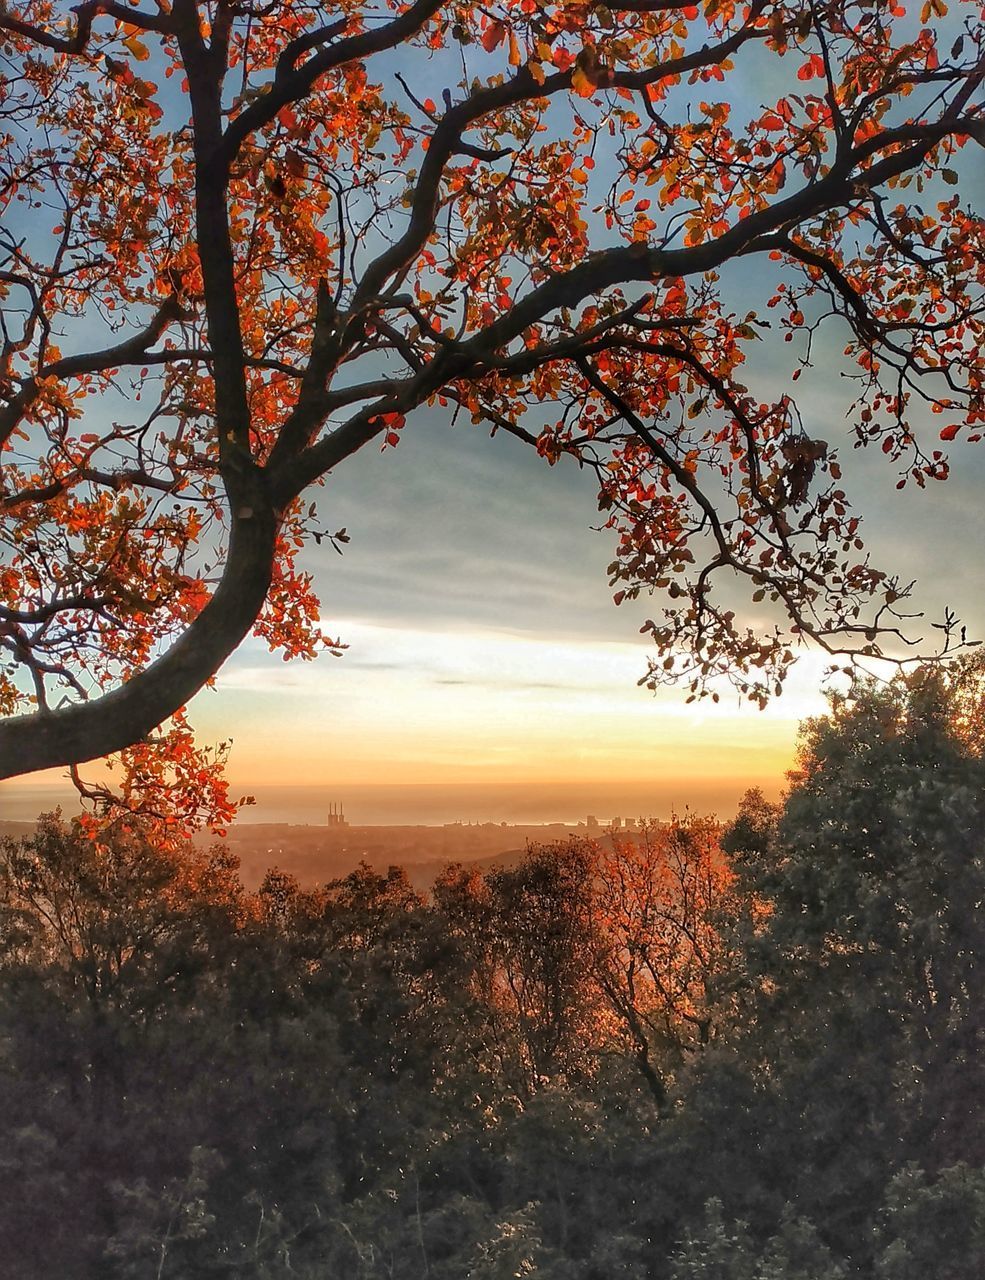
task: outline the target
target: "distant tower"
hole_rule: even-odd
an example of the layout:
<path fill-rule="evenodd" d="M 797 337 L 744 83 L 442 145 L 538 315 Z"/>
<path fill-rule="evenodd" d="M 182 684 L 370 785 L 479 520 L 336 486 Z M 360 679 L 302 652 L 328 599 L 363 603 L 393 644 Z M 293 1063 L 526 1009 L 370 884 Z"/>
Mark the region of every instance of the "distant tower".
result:
<path fill-rule="evenodd" d="M 330 808 L 327 820 L 327 826 L 334 828 L 344 828 L 349 826 L 348 822 L 344 817 L 342 805 L 333 803 Z"/>

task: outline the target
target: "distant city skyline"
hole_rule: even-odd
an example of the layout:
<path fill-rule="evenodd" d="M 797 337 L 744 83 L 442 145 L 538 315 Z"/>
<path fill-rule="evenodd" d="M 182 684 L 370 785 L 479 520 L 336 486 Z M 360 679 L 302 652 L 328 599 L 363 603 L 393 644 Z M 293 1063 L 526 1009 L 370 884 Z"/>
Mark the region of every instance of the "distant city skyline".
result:
<path fill-rule="evenodd" d="M 612 787 L 532 784 L 387 786 L 353 786 L 343 791 L 345 814 L 348 825 L 443 825 L 456 822 L 578 825 L 594 814 L 603 829 L 615 815 L 626 821 L 644 817 L 665 818 L 686 808 L 728 818 L 748 786 L 761 785 L 768 795 L 776 798 L 783 784 L 783 775 L 761 779 L 705 782 L 690 777 Z M 242 808 L 239 820 L 244 823 L 283 823 L 328 827 L 328 807 L 335 793 L 326 788 L 302 786 L 258 787 L 255 805 Z M 67 781 L 5 785 L 0 792 L 0 820 L 31 821 L 40 813 L 60 806 L 67 815 L 78 811 L 78 797 Z"/>

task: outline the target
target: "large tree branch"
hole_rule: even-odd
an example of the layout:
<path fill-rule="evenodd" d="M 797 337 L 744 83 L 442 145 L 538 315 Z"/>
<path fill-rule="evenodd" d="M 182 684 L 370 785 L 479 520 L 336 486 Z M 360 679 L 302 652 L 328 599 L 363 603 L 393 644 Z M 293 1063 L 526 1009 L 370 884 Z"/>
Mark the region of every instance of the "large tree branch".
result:
<path fill-rule="evenodd" d="M 236 285 L 236 270 L 226 203 L 226 174 L 215 166 L 214 157 L 222 135 L 222 87 L 227 61 L 204 43 L 195 0 L 177 0 L 174 11 L 177 36 L 188 79 L 194 135 L 197 246 L 201 264 L 209 345 L 213 356 L 216 424 L 221 476 L 232 503 L 240 501 L 238 491 L 255 467 L 250 444 L 250 416 L 246 380 L 246 357 Z"/>
<path fill-rule="evenodd" d="M 278 522 L 273 511 L 258 498 L 257 508 L 234 519 L 228 558 L 222 580 L 208 604 L 171 648 L 163 655 L 114 691 L 75 706 L 0 720 L 0 779 L 36 770 L 81 762 L 111 754 L 141 739 L 191 699 L 213 675 L 247 635 L 263 607 L 270 584 Z"/>
<path fill-rule="evenodd" d="M 337 308 L 326 281 L 322 278 L 319 282 L 310 353 L 294 408 L 282 426 L 269 460 L 270 469 L 276 469 L 283 458 L 295 455 L 309 443 L 324 421 L 325 411 L 326 386 L 341 351 L 340 336 L 337 329 Z"/>
<path fill-rule="evenodd" d="M 0 29 L 28 38 L 36 44 L 59 53 L 70 55 L 82 52 L 88 44 L 94 19 L 100 15 L 105 15 L 143 30 L 166 34 L 172 31 L 169 15 L 163 13 L 151 14 L 111 0 L 90 0 L 72 7 L 77 19 L 75 29 L 70 36 L 60 36 L 34 24 L 26 22 L 11 13 L 4 2 L 0 0 Z"/>
<path fill-rule="evenodd" d="M 483 352 L 492 353 L 550 314 L 564 307 L 572 308 L 605 289 L 628 283 L 687 277 L 718 269 L 732 258 L 765 248 L 765 237 L 857 199 L 859 195 L 915 168 L 945 137 L 968 132 L 972 121 L 967 117 L 948 112 L 944 118 L 917 128 L 905 127 L 887 131 L 856 149 L 824 176 L 791 195 L 735 223 L 728 231 L 699 245 L 678 249 L 655 247 L 640 242 L 604 251 L 549 279 L 516 302 L 510 309 L 461 347 L 481 360 Z M 859 164 L 886 149 L 912 140 L 912 146 L 902 146 L 857 174 L 853 172 Z"/>
<path fill-rule="evenodd" d="M 509 80 L 475 90 L 470 96 L 444 113 L 429 141 L 428 150 L 413 192 L 410 221 L 403 235 L 366 269 L 355 296 L 354 308 L 366 304 L 381 293 L 389 279 L 405 270 L 424 246 L 433 230 L 441 182 L 447 162 L 461 150 L 463 133 L 489 115 L 530 99 L 546 99 L 571 89 L 574 71 L 557 72 L 539 81 L 525 65 Z M 660 80 L 718 64 L 759 34 L 755 24 L 765 8 L 765 0 L 755 0 L 745 23 L 735 34 L 718 43 L 666 60 L 642 72 L 610 72 L 605 86 L 646 92 L 648 86 Z"/>
<path fill-rule="evenodd" d="M 563 308 L 573 308 L 612 287 L 663 279 L 686 278 L 718 269 L 734 257 L 771 247 L 768 237 L 837 206 L 858 199 L 860 191 L 913 169 L 945 136 L 967 130 L 967 119 L 949 113 L 948 117 L 926 126 L 912 146 L 899 148 L 855 177 L 853 171 L 860 160 L 868 160 L 886 147 L 896 147 L 914 136 L 909 128 L 890 130 L 856 149 L 826 175 L 788 197 L 741 220 L 716 239 L 681 249 L 656 248 L 640 242 L 604 251 L 551 278 L 517 301 L 509 310 L 471 338 L 445 350 L 414 377 L 393 384 L 393 393 L 284 464 L 275 481 L 277 493 L 293 496 L 383 430 L 379 415 L 392 409 L 407 413 L 449 382 L 472 371 L 496 366 L 501 348 L 546 317 Z M 573 357 L 578 346 L 576 341 L 564 353 Z"/>

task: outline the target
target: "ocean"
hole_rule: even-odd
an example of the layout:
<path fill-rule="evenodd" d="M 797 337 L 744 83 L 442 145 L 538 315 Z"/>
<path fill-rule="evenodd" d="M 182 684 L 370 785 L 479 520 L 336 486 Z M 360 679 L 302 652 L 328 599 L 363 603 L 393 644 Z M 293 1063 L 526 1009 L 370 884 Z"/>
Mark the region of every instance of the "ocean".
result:
<path fill-rule="evenodd" d="M 256 804 L 242 808 L 240 822 L 324 825 L 330 805 L 342 806 L 346 818 L 352 825 L 439 825 L 455 822 L 484 822 L 534 824 L 561 822 L 572 826 L 592 815 L 604 825 L 614 818 L 662 817 L 684 809 L 730 817 L 751 780 L 677 778 L 615 784 L 567 783 L 372 784 L 273 786 L 243 787 L 255 794 Z M 60 807 L 67 816 L 79 811 L 78 798 L 69 784 L 0 782 L 0 818 L 19 821 L 32 820 L 40 813 Z"/>

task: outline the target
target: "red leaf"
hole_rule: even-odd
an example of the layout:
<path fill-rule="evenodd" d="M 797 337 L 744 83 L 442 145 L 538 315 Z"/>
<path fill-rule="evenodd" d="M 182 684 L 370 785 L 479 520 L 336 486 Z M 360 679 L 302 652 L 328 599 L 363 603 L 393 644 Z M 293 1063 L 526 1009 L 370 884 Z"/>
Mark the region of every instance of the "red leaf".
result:
<path fill-rule="evenodd" d="M 506 32 L 506 25 L 501 21 L 494 21 L 487 28 L 481 37 L 481 44 L 486 51 L 492 53 L 502 42 Z"/>

